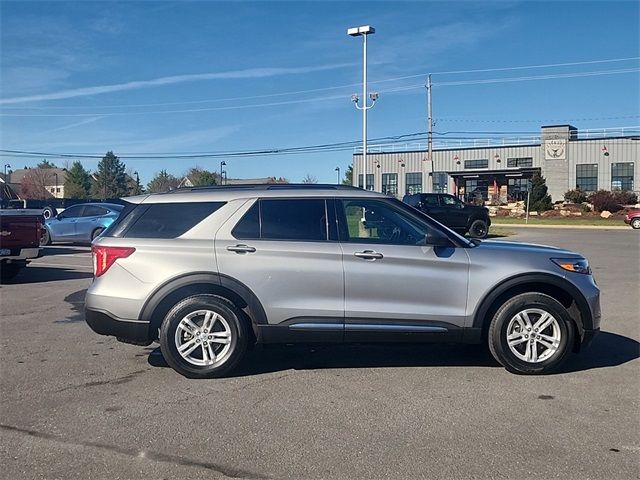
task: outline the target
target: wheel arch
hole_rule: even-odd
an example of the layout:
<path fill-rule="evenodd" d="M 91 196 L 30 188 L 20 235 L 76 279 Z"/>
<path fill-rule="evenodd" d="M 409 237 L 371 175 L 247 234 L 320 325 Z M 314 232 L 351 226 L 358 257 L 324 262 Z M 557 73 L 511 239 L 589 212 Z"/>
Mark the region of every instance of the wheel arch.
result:
<path fill-rule="evenodd" d="M 158 287 L 145 303 L 139 316 L 139 320 L 148 321 L 150 338 L 157 339 L 157 332 L 168 311 L 180 300 L 189 296 L 202 293 L 218 295 L 232 302 L 246 317 L 251 324 L 255 336 L 259 339 L 257 324 L 267 324 L 265 311 L 255 294 L 243 283 L 229 276 L 208 272 L 198 272 L 183 275 L 173 278 Z"/>
<path fill-rule="evenodd" d="M 496 286 L 484 296 L 473 316 L 473 328 L 481 329 L 485 339 L 492 318 L 499 307 L 509 298 L 519 294 L 532 292 L 546 294 L 560 302 L 568 311 L 577 328 L 576 343 L 574 349 L 579 348 L 580 340 L 584 329 L 593 329 L 591 314 L 587 301 L 578 288 L 564 278 L 551 274 L 538 273 L 518 275 L 505 280 Z"/>

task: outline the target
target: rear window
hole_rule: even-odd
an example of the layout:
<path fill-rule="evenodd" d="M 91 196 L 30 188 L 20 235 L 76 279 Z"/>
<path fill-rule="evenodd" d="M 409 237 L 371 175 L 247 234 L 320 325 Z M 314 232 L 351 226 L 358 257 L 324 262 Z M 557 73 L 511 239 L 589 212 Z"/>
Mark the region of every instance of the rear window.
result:
<path fill-rule="evenodd" d="M 175 238 L 183 234 L 220 208 L 225 202 L 190 202 L 186 203 L 173 203 L 141 204 L 131 207 L 126 205 L 117 222 L 107 229 L 103 235 L 109 237 L 132 238 Z"/>

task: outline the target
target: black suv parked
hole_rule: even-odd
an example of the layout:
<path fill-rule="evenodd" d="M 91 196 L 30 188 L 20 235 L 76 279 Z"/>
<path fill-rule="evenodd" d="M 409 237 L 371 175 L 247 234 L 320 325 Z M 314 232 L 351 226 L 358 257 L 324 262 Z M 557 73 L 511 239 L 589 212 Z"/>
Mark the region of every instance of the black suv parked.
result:
<path fill-rule="evenodd" d="M 471 237 L 478 238 L 486 238 L 491 223 L 488 210 L 484 207 L 465 204 L 460 200 L 452 195 L 439 193 L 419 193 L 421 194 L 404 195 L 403 202 L 421 211 L 435 219 L 446 226 L 462 234 L 469 233 Z"/>

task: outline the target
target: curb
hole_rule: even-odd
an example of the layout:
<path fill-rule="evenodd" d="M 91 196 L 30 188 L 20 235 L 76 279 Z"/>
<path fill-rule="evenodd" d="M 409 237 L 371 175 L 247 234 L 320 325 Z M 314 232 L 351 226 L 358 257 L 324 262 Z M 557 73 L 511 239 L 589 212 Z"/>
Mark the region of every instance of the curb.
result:
<path fill-rule="evenodd" d="M 543 229 L 547 228 L 552 229 L 584 229 L 607 230 L 631 230 L 631 227 L 627 226 L 618 226 L 620 225 L 612 226 L 590 225 L 556 225 L 548 224 L 550 225 L 530 224 L 508 224 L 492 223 L 491 226 L 493 227 L 510 228 L 538 228 Z"/>

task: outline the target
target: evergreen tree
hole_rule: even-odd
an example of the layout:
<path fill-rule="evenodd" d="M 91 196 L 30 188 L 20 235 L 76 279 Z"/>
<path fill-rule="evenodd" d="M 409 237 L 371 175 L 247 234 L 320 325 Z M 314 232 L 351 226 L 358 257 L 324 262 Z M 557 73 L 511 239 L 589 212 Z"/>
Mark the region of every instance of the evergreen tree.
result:
<path fill-rule="evenodd" d="M 75 161 L 67 172 L 65 177 L 64 188 L 65 197 L 68 198 L 82 199 L 90 197 L 91 185 L 91 179 L 89 171 L 85 170 L 80 161 Z"/>
<path fill-rule="evenodd" d="M 185 176 L 186 176 L 190 179 L 194 186 L 207 186 L 216 185 L 218 181 L 219 174 L 213 173 L 196 166 L 188 170 Z"/>
<path fill-rule="evenodd" d="M 37 168 L 41 169 L 56 168 L 57 168 L 55 164 L 52 163 L 45 159 L 43 159 L 43 161 L 37 164 Z"/>
<path fill-rule="evenodd" d="M 344 174 L 344 179 L 342 180 L 342 184 L 352 186 L 353 184 L 353 165 L 349 165 L 347 169 Z"/>
<path fill-rule="evenodd" d="M 536 173 L 533 177 L 531 182 L 530 205 L 529 211 L 544 211 L 551 210 L 553 207 L 552 201 L 550 195 L 547 194 L 548 188 L 547 189 L 545 178 L 538 173 Z"/>
<path fill-rule="evenodd" d="M 118 157 L 114 155 L 112 151 L 108 151 L 99 163 L 97 171 L 95 175 L 95 181 L 93 187 L 93 194 L 103 199 L 110 198 L 116 198 L 128 195 L 129 191 L 125 171 L 125 166 Z"/>
<path fill-rule="evenodd" d="M 154 193 L 165 192 L 177 188 L 179 183 L 179 179 L 172 175 L 168 174 L 166 170 L 162 170 L 148 183 L 147 189 L 149 193 Z"/>

